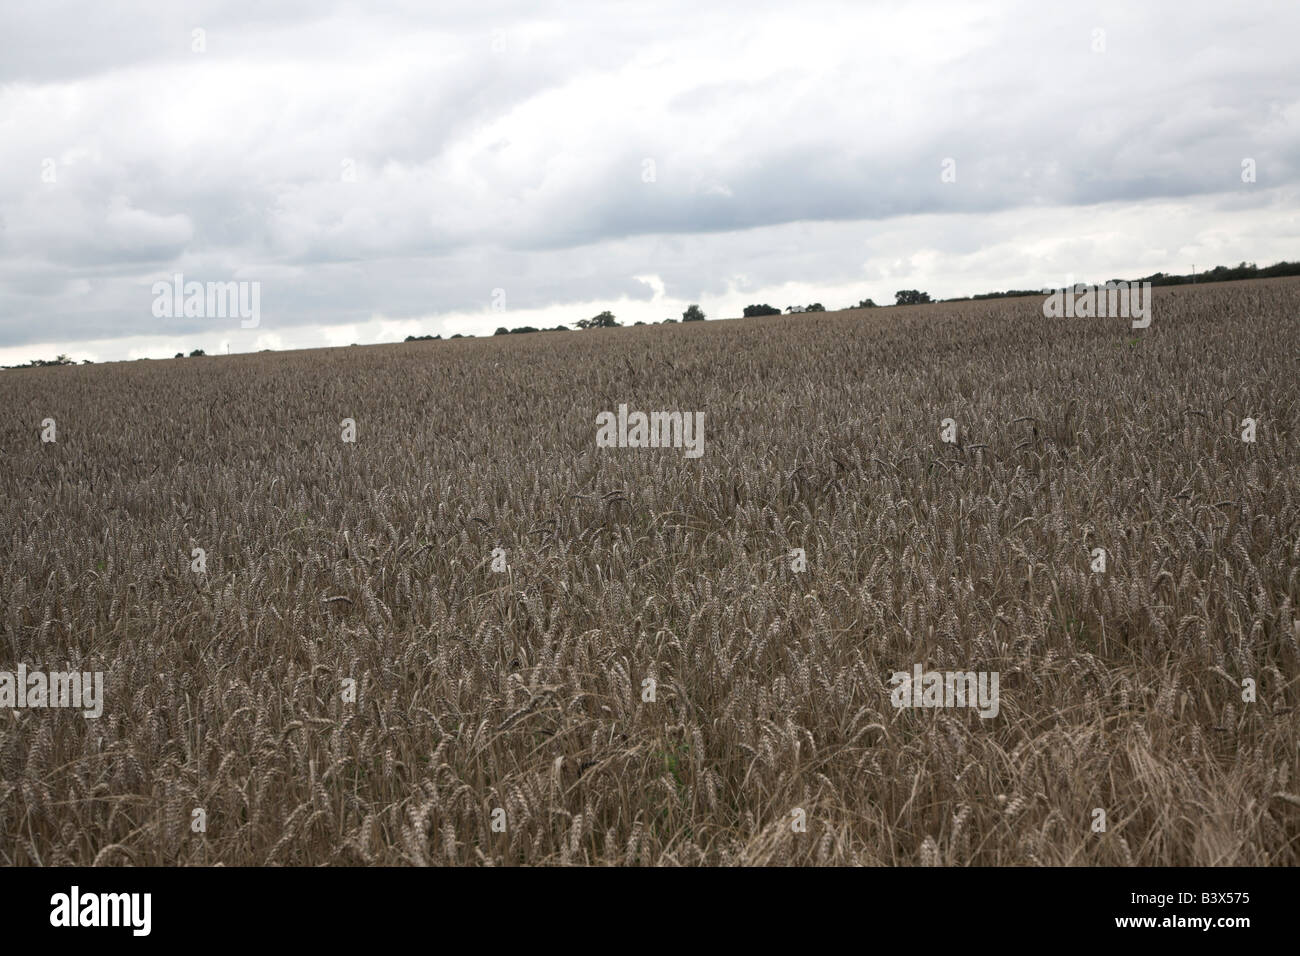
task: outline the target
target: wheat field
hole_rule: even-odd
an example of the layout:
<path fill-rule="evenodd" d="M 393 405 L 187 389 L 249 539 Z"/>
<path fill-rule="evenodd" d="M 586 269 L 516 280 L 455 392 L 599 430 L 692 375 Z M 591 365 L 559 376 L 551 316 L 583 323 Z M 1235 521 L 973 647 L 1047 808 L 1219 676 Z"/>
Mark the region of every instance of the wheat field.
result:
<path fill-rule="evenodd" d="M 1035 298 L 576 332 L 0 372 L 0 667 L 103 672 L 103 716 L 56 708 L 0 709 L 0 865 L 133 865 L 1295 865 L 1300 862 L 1297 696 L 1300 620 L 1300 280 L 1157 288 L 1152 326 L 1132 331 L 1125 320 L 1046 320 Z M 702 457 L 674 448 L 597 448 L 596 416 L 620 406 L 705 413 Z M 889 676 L 915 668 L 999 674 L 1000 709 L 894 707 Z"/>

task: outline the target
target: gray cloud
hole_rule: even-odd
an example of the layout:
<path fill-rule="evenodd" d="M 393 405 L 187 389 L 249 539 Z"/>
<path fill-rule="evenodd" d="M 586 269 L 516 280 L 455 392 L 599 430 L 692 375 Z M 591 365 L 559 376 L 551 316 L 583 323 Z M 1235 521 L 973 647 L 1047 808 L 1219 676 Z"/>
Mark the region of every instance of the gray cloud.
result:
<path fill-rule="evenodd" d="M 198 3 L 179 8 L 84 2 L 0 7 L 0 351 L 55 342 L 108 358 L 182 338 L 228 336 L 250 348 L 259 333 L 286 345 L 321 341 L 333 326 L 390 329 L 393 322 L 484 331 L 620 300 L 649 317 L 710 295 L 725 310 L 741 295 L 771 296 L 927 279 L 936 294 L 961 294 L 1046 278 L 1033 270 L 1118 272 L 1186 267 L 1187 255 L 1294 256 L 1295 225 L 1262 229 L 1260 223 L 1293 200 L 1300 170 L 1300 87 L 1290 40 L 1300 23 L 1295 6 L 1165 3 L 1134 10 L 1005 2 L 988 12 L 957 3 L 911 8 L 891 3 L 741 4 L 634 3 L 589 5 L 495 2 L 432 15 L 424 5 L 296 4 Z M 263 283 L 263 331 L 245 334 L 207 319 L 155 319 L 151 283 L 180 272 L 197 281 L 245 279 Z M 1177 241 L 1133 214 L 1154 209 L 1196 231 Z M 497 287 L 520 316 L 507 322 L 487 308 Z M 1244 158 L 1256 162 L 1258 182 L 1240 181 Z M 1100 224 L 1124 223 L 1125 235 L 1098 235 Z M 663 281 L 662 302 L 638 275 Z M 955 182 L 940 179 L 946 159 L 955 162 Z M 193 52 L 194 30 L 204 30 L 204 52 Z"/>

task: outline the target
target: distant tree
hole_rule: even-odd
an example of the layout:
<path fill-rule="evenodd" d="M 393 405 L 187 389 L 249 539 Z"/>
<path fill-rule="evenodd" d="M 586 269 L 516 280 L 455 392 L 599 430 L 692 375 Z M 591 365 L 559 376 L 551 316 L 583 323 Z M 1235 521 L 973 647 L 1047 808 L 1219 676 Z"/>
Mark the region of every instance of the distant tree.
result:
<path fill-rule="evenodd" d="M 205 351 L 201 349 L 194 349 L 189 353 L 190 357 L 201 357 L 206 355 Z"/>
<path fill-rule="evenodd" d="M 181 358 L 185 357 L 183 352 L 179 352 L 175 354 L 174 358 Z"/>
<path fill-rule="evenodd" d="M 509 331 L 512 334 L 517 334 L 530 333 L 539 331 L 537 328 L 529 326 L 525 326 L 521 327 L 517 327 Z"/>
<path fill-rule="evenodd" d="M 804 312 L 824 312 L 826 311 L 824 307 L 821 303 L 813 303 L 805 308 Z"/>
<path fill-rule="evenodd" d="M 857 308 L 873 308 L 877 306 L 872 299 L 868 298 L 859 301 Z"/>
<path fill-rule="evenodd" d="M 465 338 L 466 336 L 460 333 L 456 333 L 449 337 L 452 339 L 456 339 Z"/>
<path fill-rule="evenodd" d="M 678 320 L 674 318 L 669 317 L 662 320 L 660 324 L 676 324 Z"/>
<path fill-rule="evenodd" d="M 637 320 L 634 324 L 634 326 L 642 326 L 646 324 L 644 321 Z"/>
<path fill-rule="evenodd" d="M 917 291 L 919 290 L 901 290 L 896 292 L 896 305 L 913 305 L 930 303 L 931 299 L 928 293 Z"/>
<path fill-rule="evenodd" d="M 743 317 L 751 317 L 771 315 L 781 315 L 781 310 L 766 304 L 756 304 L 746 306 L 743 311 Z"/>
<path fill-rule="evenodd" d="M 504 335 L 509 334 L 510 330 L 504 327 L 498 327 L 494 333 L 494 335 Z"/>
<path fill-rule="evenodd" d="M 441 339 L 441 335 L 426 335 L 420 336 L 408 335 L 404 341 L 406 342 L 421 341 L 432 341 Z"/>
<path fill-rule="evenodd" d="M 83 359 L 82 362 L 83 365 L 94 364 L 92 360 L 88 359 Z"/>
<path fill-rule="evenodd" d="M 556 326 L 552 331 L 569 331 L 568 327 L 561 324 Z"/>
<path fill-rule="evenodd" d="M 692 321 L 701 321 L 705 319 L 705 313 L 701 310 L 697 304 L 692 304 L 683 312 L 682 319 L 683 322 Z"/>
<path fill-rule="evenodd" d="M 612 312 L 607 310 L 592 318 L 579 320 L 575 323 L 579 329 L 604 328 L 620 327 L 620 323 L 616 321 L 615 317 Z"/>

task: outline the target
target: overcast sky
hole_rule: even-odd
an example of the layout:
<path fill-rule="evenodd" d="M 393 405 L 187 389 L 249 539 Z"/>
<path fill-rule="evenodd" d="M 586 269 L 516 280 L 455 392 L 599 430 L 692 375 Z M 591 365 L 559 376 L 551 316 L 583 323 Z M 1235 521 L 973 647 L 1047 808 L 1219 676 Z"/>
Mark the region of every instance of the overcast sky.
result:
<path fill-rule="evenodd" d="M 6 0 L 0 6 L 0 365 L 63 353 L 100 360 L 169 356 L 178 350 L 241 351 L 402 340 L 407 334 L 489 334 L 498 326 L 571 324 L 609 308 L 624 322 L 660 320 L 698 302 L 711 318 L 737 317 L 745 304 L 892 302 L 896 289 L 921 288 L 936 297 L 1300 257 L 1300 3 L 810 2 L 512 2 L 307 3 Z M 196 282 L 260 282 L 261 324 L 245 330 L 235 318 L 156 318 L 152 285 L 177 273 Z M 1247 158 L 1257 181 L 1242 182 Z"/>

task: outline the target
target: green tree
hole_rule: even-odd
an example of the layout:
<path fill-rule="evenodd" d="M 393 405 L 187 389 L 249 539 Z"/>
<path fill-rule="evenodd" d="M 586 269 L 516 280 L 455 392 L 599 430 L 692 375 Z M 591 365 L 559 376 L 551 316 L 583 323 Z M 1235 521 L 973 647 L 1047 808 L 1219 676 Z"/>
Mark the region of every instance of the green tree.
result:
<path fill-rule="evenodd" d="M 705 313 L 701 310 L 697 304 L 692 304 L 683 312 L 682 319 L 683 322 L 692 321 L 701 321 L 705 319 Z"/>
<path fill-rule="evenodd" d="M 580 329 L 599 328 L 611 328 L 620 326 L 612 312 L 607 310 L 590 319 L 579 320 L 575 323 Z"/>

